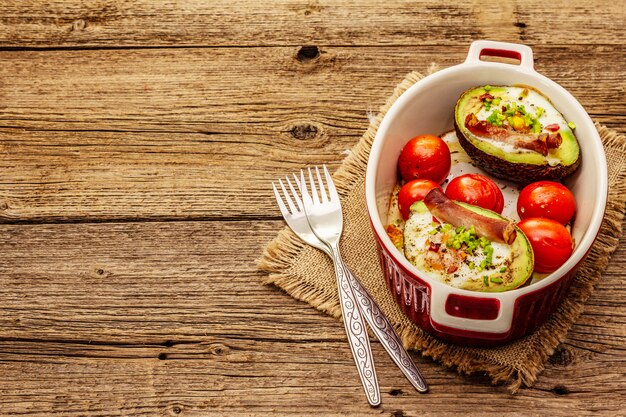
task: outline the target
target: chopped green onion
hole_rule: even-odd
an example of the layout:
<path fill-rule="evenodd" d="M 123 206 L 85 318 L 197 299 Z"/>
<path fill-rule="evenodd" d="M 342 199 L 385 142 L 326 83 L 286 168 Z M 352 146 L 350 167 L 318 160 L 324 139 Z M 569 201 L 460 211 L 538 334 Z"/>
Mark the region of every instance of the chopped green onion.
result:
<path fill-rule="evenodd" d="M 492 88 L 492 86 L 490 85 L 485 85 L 484 88 L 485 91 L 489 92 Z"/>
<path fill-rule="evenodd" d="M 468 244 L 468 248 L 467 248 L 469 253 L 473 255 L 475 250 L 477 246 L 477 244 L 473 241 Z"/>
<path fill-rule="evenodd" d="M 569 122 L 567 123 L 569 124 L 567 124 L 569 128 L 573 130 L 576 129 L 576 125 L 571 121 Z"/>
<path fill-rule="evenodd" d="M 500 284 L 501 283 L 504 281 L 500 278 L 498 277 L 491 277 L 491 282 Z"/>
<path fill-rule="evenodd" d="M 514 116 L 518 110 L 517 104 L 514 101 L 513 103 L 507 104 L 505 114 L 508 116 Z"/>
<path fill-rule="evenodd" d="M 529 114 L 525 114 L 524 117 L 524 121 L 527 126 L 531 126 L 533 124 L 533 120 Z"/>
<path fill-rule="evenodd" d="M 493 110 L 491 114 L 486 118 L 486 121 L 491 124 L 494 125 L 501 127 L 503 121 L 507 119 L 506 118 L 499 109 L 495 109 L 497 110 Z"/>
<path fill-rule="evenodd" d="M 501 267 L 499 270 L 500 273 L 502 273 L 506 272 L 507 268 L 505 267 Z"/>
<path fill-rule="evenodd" d="M 513 126 L 514 122 L 514 120 L 512 116 L 509 116 L 507 119 L 509 126 Z"/>
<path fill-rule="evenodd" d="M 541 133 L 542 129 L 542 128 L 541 124 L 537 121 L 535 121 L 532 125 L 532 132 L 535 133 Z"/>
<path fill-rule="evenodd" d="M 489 286 L 489 278 L 486 274 L 484 277 L 483 275 L 483 282 L 485 286 Z"/>
<path fill-rule="evenodd" d="M 539 118 L 544 114 L 544 109 L 541 107 L 537 107 L 536 110 L 536 117 Z"/>
<path fill-rule="evenodd" d="M 470 262 L 468 266 L 469 266 L 470 269 L 474 269 L 475 267 L 475 266 L 474 262 Z"/>

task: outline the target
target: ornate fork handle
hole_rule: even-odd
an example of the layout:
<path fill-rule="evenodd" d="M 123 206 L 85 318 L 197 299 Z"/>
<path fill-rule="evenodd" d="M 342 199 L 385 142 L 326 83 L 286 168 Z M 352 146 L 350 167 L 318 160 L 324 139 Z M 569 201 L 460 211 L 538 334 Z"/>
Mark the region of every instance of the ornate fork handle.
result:
<path fill-rule="evenodd" d="M 379 386 L 375 369 L 368 335 L 364 320 L 358 307 L 357 302 L 348 277 L 351 274 L 346 270 L 338 249 L 335 244 L 331 249 L 332 258 L 334 263 L 341 307 L 345 330 L 348 337 L 350 347 L 369 403 L 373 406 L 379 405 L 381 401 Z"/>
<path fill-rule="evenodd" d="M 367 291 L 346 265 L 344 264 L 346 275 L 362 312 L 371 328 L 393 360 L 411 383 L 419 392 L 424 393 L 428 391 L 428 385 L 406 350 L 404 349 L 401 341 L 387 318 Z"/>

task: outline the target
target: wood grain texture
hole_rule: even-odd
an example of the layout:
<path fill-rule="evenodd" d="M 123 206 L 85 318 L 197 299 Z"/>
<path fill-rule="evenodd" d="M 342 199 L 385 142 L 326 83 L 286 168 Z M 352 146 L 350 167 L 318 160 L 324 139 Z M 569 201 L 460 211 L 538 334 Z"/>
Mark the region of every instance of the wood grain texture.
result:
<path fill-rule="evenodd" d="M 578 0 L 489 2 L 393 1 L 175 1 L 53 0 L 43 3 L 5 0 L 0 9 L 0 349 L 0 415 L 57 416 L 151 415 L 176 416 L 360 415 L 412 416 L 471 415 L 620 415 L 626 407 L 625 237 L 582 315 L 533 387 L 512 396 L 480 375 L 465 377 L 413 354 L 433 389 L 428 395 L 418 396 L 375 341 L 373 347 L 383 394 L 383 407 L 371 410 L 365 404 L 341 323 L 265 285 L 253 262 L 282 225 L 269 188 L 269 182 L 304 165 L 324 162 L 335 168 L 368 126 L 367 113 L 376 111 L 407 72 L 427 69 L 432 61 L 444 68 L 462 62 L 471 41 L 482 38 L 525 43 L 534 48 L 536 68 L 574 94 L 595 120 L 626 133 L 624 6 L 619 2 Z"/>
<path fill-rule="evenodd" d="M 425 71 L 433 61 L 443 67 L 463 63 L 469 43 L 455 46 L 393 47 L 320 47 L 318 56 L 303 62 L 297 59 L 299 47 L 139 50 L 73 51 L 0 51 L 3 65 L 0 69 L 2 108 L 0 122 L 3 126 L 39 130 L 80 130 L 184 132 L 275 135 L 286 132 L 295 125 L 309 121 L 352 133 L 364 129 L 366 111 L 376 111 L 399 81 L 410 71 Z M 619 127 L 625 117 L 623 63 L 626 52 L 626 45 L 591 48 L 576 45 L 567 48 L 538 46 L 535 50 L 537 70 L 560 83 L 581 101 L 592 117 Z"/>
<path fill-rule="evenodd" d="M 0 18 L 0 45 L 14 47 L 112 47 L 127 46 L 144 47 L 167 46 L 283 46 L 315 43 L 325 45 L 393 45 L 464 44 L 478 38 L 494 38 L 541 44 L 601 44 L 612 45 L 620 42 L 619 36 L 626 13 L 620 1 L 564 1 L 523 0 L 500 2 L 496 8 L 492 2 L 476 0 L 469 2 L 359 0 L 339 3 L 329 0 L 276 1 L 259 3 L 248 0 L 213 0 L 209 2 L 196 0 L 154 2 L 149 0 L 88 2 L 57 0 L 47 1 L 45 6 L 16 0 L 3 1 L 3 12 Z"/>
<path fill-rule="evenodd" d="M 284 414 L 303 415 L 437 415 L 460 408 L 480 410 L 480 415 L 502 415 L 502 409 L 525 416 L 531 403 L 534 415 L 568 416 L 575 414 L 617 415 L 626 397 L 626 379 L 623 372 L 626 316 L 622 267 L 626 254 L 623 244 L 588 304 L 584 313 L 533 388 L 511 397 L 504 387 L 492 387 L 482 376 L 464 377 L 414 355 L 432 387 L 430 395 L 418 395 L 391 362 L 378 342 L 374 342 L 374 352 L 383 394 L 383 409 L 373 410 L 366 407 L 340 323 L 270 287 L 263 286 L 253 261 L 266 241 L 270 239 L 283 222 L 212 222 L 17 225 L 2 225 L 3 250 L 0 254 L 0 298 L 3 302 L 0 324 L 0 373 L 5 381 L 0 388 L 0 408 L 5 413 L 41 415 L 51 412 L 86 415 L 153 414 L 212 415 Z M 253 233 L 254 239 L 239 238 Z"/>
<path fill-rule="evenodd" d="M 326 163 L 336 167 L 367 127 L 367 113 L 378 110 L 396 83 L 412 70 L 425 70 L 431 61 L 447 67 L 463 61 L 466 45 L 451 47 L 423 47 L 418 51 L 406 47 L 322 48 L 319 57 L 303 63 L 296 59 L 297 48 L 248 48 L 88 51 L 43 51 L 0 52 L 5 64 L 0 67 L 0 135 L 0 171 L 0 222 L 138 219 L 206 219 L 277 215 L 270 188 L 270 182 L 309 163 Z M 619 46 L 588 51 L 587 47 L 536 48 L 537 68 L 560 83 L 578 97 L 594 119 L 624 132 L 626 105 L 624 98 L 623 59 L 626 47 Z M 604 62 L 603 72 L 597 72 L 598 62 Z M 590 58 L 581 62 L 580 54 L 585 54 Z M 589 89 L 590 82 L 601 87 Z"/>

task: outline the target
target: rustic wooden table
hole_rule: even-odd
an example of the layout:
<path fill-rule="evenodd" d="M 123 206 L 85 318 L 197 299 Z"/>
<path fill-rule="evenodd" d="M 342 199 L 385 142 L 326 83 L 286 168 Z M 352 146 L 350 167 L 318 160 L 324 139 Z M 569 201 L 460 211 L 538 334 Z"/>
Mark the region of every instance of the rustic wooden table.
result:
<path fill-rule="evenodd" d="M 462 62 L 471 40 L 487 38 L 524 43 L 534 48 L 537 69 L 572 92 L 597 121 L 626 133 L 624 3 L 620 1 L 516 1 L 511 3 L 438 1 L 253 1 L 247 0 L 181 1 L 4 1 L 0 14 L 0 415 L 371 415 L 416 416 L 446 414 L 499 415 L 510 413 L 561 416 L 596 414 L 617 415 L 626 405 L 626 341 L 625 238 L 584 312 L 534 387 L 510 396 L 504 387 L 492 387 L 484 376 L 466 377 L 414 355 L 432 387 L 430 395 L 418 396 L 375 342 L 374 346 L 384 403 L 378 410 L 367 407 L 340 323 L 264 284 L 253 262 L 283 224 L 270 191 L 271 180 L 310 163 L 325 163 L 334 169 L 368 126 L 367 112 L 378 108 L 407 72 L 426 69 L 432 61 L 444 67 Z"/>

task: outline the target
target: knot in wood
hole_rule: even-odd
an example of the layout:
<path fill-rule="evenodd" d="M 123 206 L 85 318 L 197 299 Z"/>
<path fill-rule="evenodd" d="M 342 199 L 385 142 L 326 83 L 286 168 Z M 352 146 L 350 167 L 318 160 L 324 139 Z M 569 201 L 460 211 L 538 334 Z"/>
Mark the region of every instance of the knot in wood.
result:
<path fill-rule="evenodd" d="M 211 345 L 210 352 L 215 355 L 219 355 L 218 356 L 227 354 L 230 350 L 228 346 L 221 344 L 217 343 Z"/>
<path fill-rule="evenodd" d="M 315 138 L 318 134 L 319 131 L 317 127 L 311 124 L 304 123 L 306 124 L 297 125 L 290 129 L 290 133 L 291 133 L 293 137 L 299 140 L 309 140 Z"/>
<path fill-rule="evenodd" d="M 397 396 L 402 394 L 404 392 L 400 389 L 393 389 L 389 391 L 389 394 L 392 396 Z"/>
<path fill-rule="evenodd" d="M 320 49 L 316 46 L 302 46 L 298 51 L 296 55 L 296 59 L 301 62 L 309 62 L 318 58 L 320 54 Z"/>
<path fill-rule="evenodd" d="M 82 19 L 77 19 L 79 20 L 75 20 L 72 25 L 72 31 L 80 31 L 84 30 L 86 26 L 86 22 Z"/>
<path fill-rule="evenodd" d="M 558 395 L 566 395 L 570 393 L 569 389 L 566 387 L 562 385 L 556 385 L 551 391 Z"/>
<path fill-rule="evenodd" d="M 172 411 L 176 415 L 181 413 L 182 412 L 182 408 L 179 406 L 173 406 Z"/>
<path fill-rule="evenodd" d="M 560 346 L 555 349 L 555 351 L 549 359 L 549 362 L 556 365 L 566 366 L 571 364 L 574 358 L 572 352 L 568 349 Z"/>
<path fill-rule="evenodd" d="M 5 202 L 1 202 L 0 205 L 0 210 L 7 210 L 9 207 L 7 203 Z"/>
<path fill-rule="evenodd" d="M 317 13 L 321 12 L 322 8 L 316 1 L 311 1 L 307 6 L 304 11 L 304 15 L 307 16 L 311 15 L 313 13 Z"/>

